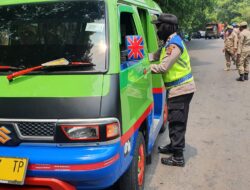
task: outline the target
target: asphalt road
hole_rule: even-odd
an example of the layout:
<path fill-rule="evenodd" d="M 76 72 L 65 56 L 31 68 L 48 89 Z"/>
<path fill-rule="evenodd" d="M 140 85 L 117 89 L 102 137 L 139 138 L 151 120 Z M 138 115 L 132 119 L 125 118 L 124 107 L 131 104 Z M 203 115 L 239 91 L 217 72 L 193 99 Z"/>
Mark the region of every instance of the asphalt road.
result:
<path fill-rule="evenodd" d="M 157 154 L 157 146 L 163 144 L 169 143 L 168 130 L 164 134 L 159 136 L 155 146 L 152 165 L 147 166 L 145 190 L 250 190 L 250 82 L 238 82 L 234 80 L 239 76 L 236 70 L 224 71 L 225 64 L 224 57 L 222 53 L 223 44 L 223 40 L 193 40 L 188 44 L 189 52 L 191 56 L 193 72 L 197 86 L 197 90 L 191 103 L 191 107 L 186 137 L 186 148 L 185 152 L 186 166 L 183 168 L 163 166 L 160 162 L 160 158 L 166 156 Z M 232 69 L 236 69 L 233 64 Z"/>

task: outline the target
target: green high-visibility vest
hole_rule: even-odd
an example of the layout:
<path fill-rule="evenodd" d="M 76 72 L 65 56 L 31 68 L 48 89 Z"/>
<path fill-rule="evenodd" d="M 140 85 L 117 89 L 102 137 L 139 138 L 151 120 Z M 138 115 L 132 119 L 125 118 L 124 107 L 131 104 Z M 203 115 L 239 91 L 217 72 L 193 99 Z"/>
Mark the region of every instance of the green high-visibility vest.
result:
<path fill-rule="evenodd" d="M 189 55 L 185 46 L 182 41 L 182 43 L 184 48 L 182 54 L 167 72 L 163 74 L 163 78 L 165 85 L 167 89 L 170 89 L 174 87 L 182 85 L 182 84 L 190 82 L 194 80 L 192 74 L 190 59 Z M 161 57 L 160 55 L 160 60 L 162 63 L 162 61 L 165 56 L 166 52 L 166 48 L 168 48 L 168 46 L 166 46 L 162 48 Z"/>

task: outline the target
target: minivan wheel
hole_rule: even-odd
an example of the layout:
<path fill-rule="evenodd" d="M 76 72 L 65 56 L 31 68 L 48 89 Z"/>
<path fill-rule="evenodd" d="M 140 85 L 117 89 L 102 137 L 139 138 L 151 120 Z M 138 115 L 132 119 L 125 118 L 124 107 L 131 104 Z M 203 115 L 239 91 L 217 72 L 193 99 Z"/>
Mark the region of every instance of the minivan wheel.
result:
<path fill-rule="evenodd" d="M 163 117 L 163 122 L 162 126 L 160 130 L 160 133 L 164 133 L 167 128 L 168 114 L 168 110 L 167 103 L 165 103 Z"/>
<path fill-rule="evenodd" d="M 134 156 L 131 164 L 128 169 L 125 173 L 121 178 L 119 182 L 119 184 L 120 190 L 142 190 L 144 189 L 145 173 L 146 159 L 145 142 L 143 136 L 141 132 L 139 132 L 135 147 Z"/>

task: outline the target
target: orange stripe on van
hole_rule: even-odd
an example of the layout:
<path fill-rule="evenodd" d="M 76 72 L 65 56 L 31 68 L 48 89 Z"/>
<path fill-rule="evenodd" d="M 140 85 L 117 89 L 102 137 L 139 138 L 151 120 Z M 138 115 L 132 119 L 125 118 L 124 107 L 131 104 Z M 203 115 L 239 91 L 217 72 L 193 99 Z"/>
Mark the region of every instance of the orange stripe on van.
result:
<path fill-rule="evenodd" d="M 121 144 L 124 145 L 131 137 L 135 132 L 136 131 L 139 129 L 142 123 L 147 117 L 151 111 L 152 111 L 153 107 L 154 104 L 152 103 L 145 111 L 141 116 L 133 125 L 126 133 L 122 135 L 121 140 Z"/>
<path fill-rule="evenodd" d="M 164 92 L 165 90 L 165 86 L 164 86 L 160 88 L 153 88 L 152 90 L 154 94 L 160 94 Z"/>

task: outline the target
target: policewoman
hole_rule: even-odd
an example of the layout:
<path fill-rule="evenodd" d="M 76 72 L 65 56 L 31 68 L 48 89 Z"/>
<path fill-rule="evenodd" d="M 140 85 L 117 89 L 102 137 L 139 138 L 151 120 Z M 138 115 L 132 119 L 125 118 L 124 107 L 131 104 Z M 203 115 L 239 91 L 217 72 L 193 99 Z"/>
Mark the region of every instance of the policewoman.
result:
<path fill-rule="evenodd" d="M 171 14 L 166 14 L 164 13 L 159 16 L 157 20 L 151 22 L 156 25 L 157 29 L 157 33 L 160 40 L 164 41 L 164 45 L 165 44 L 161 50 L 161 53 L 155 53 L 152 58 L 155 60 L 160 57 L 160 64 L 151 64 L 151 71 L 154 73 L 162 73 L 165 85 L 168 93 L 167 93 L 169 117 L 169 130 L 170 144 L 158 147 L 160 153 L 172 155 L 170 157 L 161 159 L 162 164 L 173 166 L 177 166 L 184 167 L 185 163 L 183 154 L 185 146 L 185 136 L 188 118 L 189 106 L 196 88 L 194 80 L 191 69 L 190 58 L 187 50 L 183 41 L 180 36 L 176 33 L 178 29 L 178 20 L 176 16 Z"/>

